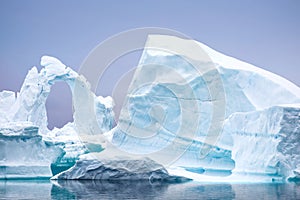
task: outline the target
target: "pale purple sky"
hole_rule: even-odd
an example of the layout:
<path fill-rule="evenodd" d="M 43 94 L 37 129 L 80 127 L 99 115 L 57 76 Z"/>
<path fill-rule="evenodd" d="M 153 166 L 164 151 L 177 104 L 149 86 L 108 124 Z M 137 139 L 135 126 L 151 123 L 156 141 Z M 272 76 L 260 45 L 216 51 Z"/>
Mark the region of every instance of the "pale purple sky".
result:
<path fill-rule="evenodd" d="M 247 0 L 243 1 L 237 0 L 216 0 L 198 1 L 194 0 L 186 1 L 167 0 L 161 1 L 157 0 L 123 1 L 110 0 L 102 1 L 90 0 L 84 1 L 74 0 L 34 1 L 0 0 L 0 91 L 5 90 L 19 91 L 28 70 L 34 65 L 39 66 L 41 55 L 53 55 L 69 66 L 77 70 L 90 51 L 102 41 L 111 36 L 125 30 L 142 27 L 159 27 L 177 30 L 223 53 L 245 61 L 280 75 L 300 86 L 300 53 L 300 1 L 296 0 Z M 64 125 L 68 121 L 72 120 L 70 91 L 65 84 L 57 83 L 53 87 L 47 102 L 49 127 Z M 135 64 L 137 60 L 124 59 L 122 64 L 127 65 Z M 111 89 L 102 89 L 98 95 L 110 95 Z M 107 86 L 115 83 L 107 83 Z"/>

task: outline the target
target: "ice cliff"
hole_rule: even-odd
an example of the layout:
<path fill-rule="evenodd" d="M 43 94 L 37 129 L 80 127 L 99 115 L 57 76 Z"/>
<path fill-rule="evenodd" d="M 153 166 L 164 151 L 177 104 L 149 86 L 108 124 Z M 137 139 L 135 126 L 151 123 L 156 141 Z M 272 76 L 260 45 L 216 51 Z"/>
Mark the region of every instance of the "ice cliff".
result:
<path fill-rule="evenodd" d="M 201 181 L 268 181 L 296 180 L 300 178 L 300 88 L 283 78 L 272 73 L 220 53 L 196 41 L 161 35 L 151 35 L 148 39 L 138 67 L 137 67 L 121 112 L 117 126 L 113 128 L 113 102 L 111 98 L 98 97 L 90 91 L 88 81 L 53 57 L 43 57 L 41 63 L 44 67 L 39 73 L 35 67 L 30 70 L 19 93 L 4 91 L 0 92 L 0 162 L 1 168 L 0 178 L 15 177 L 23 167 L 36 165 L 37 172 L 24 171 L 23 176 L 49 176 L 51 166 L 53 174 L 60 173 L 56 178 L 69 179 L 103 177 L 133 177 L 138 178 L 137 173 L 143 168 L 139 163 L 150 167 L 140 177 L 147 177 L 154 172 L 151 166 L 164 166 L 163 170 L 159 172 L 159 177 L 166 177 L 170 175 L 181 176 Z M 69 123 L 61 129 L 48 130 L 45 102 L 52 86 L 57 81 L 66 81 L 72 92 L 74 105 L 77 109 L 74 113 L 74 123 Z M 92 152 L 102 152 L 94 154 L 98 160 L 81 156 Z M 126 155 L 128 159 L 118 159 L 119 151 Z M 111 154 L 110 160 L 103 159 L 102 154 Z M 28 158 L 32 149 L 36 149 L 35 156 Z M 134 166 L 132 170 L 124 171 L 122 167 Z M 132 159 L 136 156 L 142 156 L 142 159 Z M 28 149 L 20 154 L 22 148 Z M 68 170 L 61 173 L 63 169 Z"/>

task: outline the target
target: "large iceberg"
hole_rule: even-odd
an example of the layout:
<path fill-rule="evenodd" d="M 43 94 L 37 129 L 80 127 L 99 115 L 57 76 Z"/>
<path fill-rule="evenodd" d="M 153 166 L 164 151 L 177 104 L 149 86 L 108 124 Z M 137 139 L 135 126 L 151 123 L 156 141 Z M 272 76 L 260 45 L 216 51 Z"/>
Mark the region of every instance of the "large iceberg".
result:
<path fill-rule="evenodd" d="M 299 158 L 300 112 L 299 108 L 300 98 L 300 89 L 290 82 L 281 77 L 249 64 L 219 53 L 196 41 L 161 35 L 153 35 L 148 38 L 145 49 L 130 86 L 129 91 L 119 118 L 119 124 L 109 133 L 112 143 L 119 148 L 131 154 L 144 154 L 155 160 L 168 166 L 173 173 L 182 175 L 199 180 L 227 181 L 234 180 L 240 181 L 257 180 L 265 181 L 284 180 L 289 177 L 299 177 L 300 162 Z M 202 66 L 200 70 L 197 65 Z"/>
<path fill-rule="evenodd" d="M 30 70 L 19 93 L 8 91 L 0 91 L 0 163 L 1 167 L 0 178 L 21 177 L 48 177 L 52 175 L 59 179 L 95 179 L 95 176 L 115 179 L 117 177 L 149 178 L 153 174 L 159 178 L 163 177 L 182 176 L 201 181 L 269 181 L 296 180 L 300 179 L 300 89 L 289 81 L 277 75 L 220 53 L 196 41 L 163 35 L 150 35 L 128 91 L 117 125 L 113 129 L 113 101 L 111 97 L 98 97 L 92 92 L 86 79 L 56 59 L 48 56 L 42 57 L 41 64 L 44 68 L 39 72 L 35 67 Z M 72 91 L 74 111 L 74 122 L 66 124 L 63 128 L 48 130 L 45 103 L 52 85 L 57 81 L 65 81 Z M 109 159 L 105 159 L 102 155 L 110 155 Z M 137 174 L 142 168 L 145 173 Z M 160 171 L 156 171 L 157 166 L 161 166 Z M 21 149 L 27 149 L 20 154 Z M 129 167 L 132 169 L 122 170 Z M 125 156 L 120 159 L 121 154 Z M 88 158 L 93 155 L 93 159 Z"/>

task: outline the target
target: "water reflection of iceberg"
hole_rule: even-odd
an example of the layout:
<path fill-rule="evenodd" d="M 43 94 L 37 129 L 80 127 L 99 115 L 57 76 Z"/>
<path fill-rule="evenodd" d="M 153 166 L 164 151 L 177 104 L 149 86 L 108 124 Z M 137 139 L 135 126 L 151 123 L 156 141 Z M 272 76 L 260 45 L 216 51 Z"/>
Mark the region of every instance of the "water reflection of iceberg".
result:
<path fill-rule="evenodd" d="M 191 182 L 180 184 L 169 184 L 160 182 L 152 183 L 145 181 L 99 181 L 101 180 L 93 181 L 59 181 L 52 182 L 53 184 L 51 194 L 52 199 L 98 199 L 300 199 L 300 184 L 267 183 L 253 184 L 248 184 L 210 183 Z"/>
<path fill-rule="evenodd" d="M 62 191 L 66 190 L 69 192 L 74 194 L 76 198 L 81 199 L 92 199 L 96 197 L 102 199 L 150 199 L 159 197 L 166 192 L 168 188 L 168 184 L 155 183 L 151 183 L 148 181 L 110 181 L 92 180 L 94 181 L 88 180 L 84 181 L 68 180 L 66 181 L 61 180 L 57 181 L 53 181 L 53 185 L 52 190 L 55 193 L 59 190 Z M 54 197 L 57 195 L 53 194 L 50 196 Z"/>
<path fill-rule="evenodd" d="M 7 181 L 0 181 L 0 199 L 51 199 L 55 200 L 66 199 L 300 199 L 300 184 L 265 183 L 255 184 L 246 184 L 208 183 L 190 182 L 182 184 L 152 183 L 145 181 L 121 181 L 116 182 L 106 181 L 67 181 L 51 182 L 47 180 L 11 180 Z"/>
<path fill-rule="evenodd" d="M 176 184 L 171 184 L 159 182 L 152 183 L 148 181 L 103 181 L 99 180 L 91 181 L 61 181 L 61 180 L 53 182 L 52 192 L 55 193 L 51 195 L 53 199 L 57 199 L 57 192 L 60 191 L 69 196 L 72 192 L 77 199 L 91 199 L 95 198 L 106 199 L 221 199 L 235 199 L 235 194 L 230 184 L 221 184 L 217 185 L 213 184 L 201 184 L 193 182 L 192 183 Z"/>

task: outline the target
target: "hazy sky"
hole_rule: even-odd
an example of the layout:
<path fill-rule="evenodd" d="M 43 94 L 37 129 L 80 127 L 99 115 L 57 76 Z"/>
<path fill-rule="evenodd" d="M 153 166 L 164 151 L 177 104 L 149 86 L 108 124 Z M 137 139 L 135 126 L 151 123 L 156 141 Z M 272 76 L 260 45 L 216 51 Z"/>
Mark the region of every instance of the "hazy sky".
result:
<path fill-rule="evenodd" d="M 28 70 L 35 65 L 40 69 L 39 64 L 41 55 L 51 55 L 58 58 L 67 65 L 77 70 L 90 51 L 100 42 L 113 35 L 129 29 L 143 27 L 160 27 L 173 29 L 181 32 L 221 52 L 245 61 L 280 75 L 300 86 L 300 0 L 286 0 L 270 1 L 258 0 L 245 1 L 215 0 L 199 1 L 152 0 L 120 1 L 112 0 L 100 1 L 82 0 L 38 1 L 28 0 L 24 1 L 12 0 L 0 0 L 0 91 L 5 90 L 19 91 Z M 71 108 L 71 98 L 69 88 L 64 84 L 56 83 L 47 102 L 49 127 L 61 126 L 72 119 Z M 132 62 L 125 58 L 124 63 Z M 101 95 L 109 95 L 107 91 Z"/>

